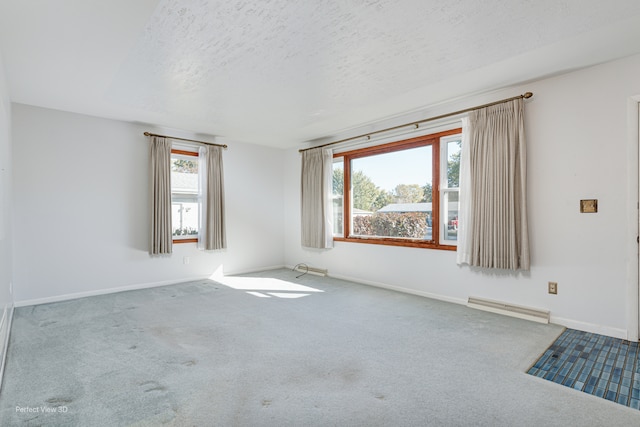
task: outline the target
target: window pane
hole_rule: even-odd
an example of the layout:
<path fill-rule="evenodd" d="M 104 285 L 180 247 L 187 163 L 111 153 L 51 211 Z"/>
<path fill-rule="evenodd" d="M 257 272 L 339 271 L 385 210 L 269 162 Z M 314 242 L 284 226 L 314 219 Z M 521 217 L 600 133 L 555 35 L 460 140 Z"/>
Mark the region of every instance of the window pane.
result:
<path fill-rule="evenodd" d="M 344 185 L 344 163 L 342 158 L 336 158 L 333 163 L 333 218 L 333 234 L 341 236 L 343 235 L 343 207 Z"/>
<path fill-rule="evenodd" d="M 432 236 L 431 224 L 432 212 L 432 146 L 424 146 L 416 148 L 353 159 L 351 166 L 352 173 L 351 178 L 352 195 L 351 220 L 352 235 L 431 240 Z"/>
<path fill-rule="evenodd" d="M 198 159 L 193 157 L 176 155 L 172 155 L 171 162 L 171 177 L 172 193 L 198 193 Z"/>
<path fill-rule="evenodd" d="M 445 221 L 443 221 L 443 227 L 442 240 L 457 241 L 458 225 L 458 204 L 459 194 L 457 190 L 449 191 L 444 192 L 442 200 L 443 206 L 443 214 Z"/>
<path fill-rule="evenodd" d="M 459 188 L 460 155 L 461 151 L 461 138 L 459 137 L 454 140 L 448 140 L 446 147 L 447 171 L 446 182 L 447 188 Z"/>
<path fill-rule="evenodd" d="M 192 238 L 197 236 L 198 232 L 198 223 L 199 209 L 197 200 L 188 201 L 183 198 L 178 198 L 174 197 L 172 200 L 172 232 L 174 237 L 187 237 Z"/>

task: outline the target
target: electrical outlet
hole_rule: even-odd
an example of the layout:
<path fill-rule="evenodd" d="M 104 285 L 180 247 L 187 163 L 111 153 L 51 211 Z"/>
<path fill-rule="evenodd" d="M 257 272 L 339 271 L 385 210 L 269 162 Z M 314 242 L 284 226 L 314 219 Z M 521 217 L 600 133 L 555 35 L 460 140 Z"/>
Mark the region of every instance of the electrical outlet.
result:
<path fill-rule="evenodd" d="M 183 264 L 189 264 L 190 262 L 190 257 L 186 256 L 184 257 L 183 258 Z"/>
<path fill-rule="evenodd" d="M 556 295 L 557 294 L 558 286 L 557 282 L 548 282 L 548 293 Z"/>

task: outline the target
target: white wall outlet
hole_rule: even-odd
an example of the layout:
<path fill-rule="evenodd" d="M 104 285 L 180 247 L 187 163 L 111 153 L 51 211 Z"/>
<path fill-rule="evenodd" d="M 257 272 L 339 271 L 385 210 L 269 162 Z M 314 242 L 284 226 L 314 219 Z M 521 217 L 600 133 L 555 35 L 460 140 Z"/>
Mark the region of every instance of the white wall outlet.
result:
<path fill-rule="evenodd" d="M 186 256 L 184 256 L 183 259 L 183 264 L 189 264 L 190 262 L 190 257 Z"/>
<path fill-rule="evenodd" d="M 548 282 L 548 293 L 556 295 L 557 293 L 558 283 L 556 282 Z"/>

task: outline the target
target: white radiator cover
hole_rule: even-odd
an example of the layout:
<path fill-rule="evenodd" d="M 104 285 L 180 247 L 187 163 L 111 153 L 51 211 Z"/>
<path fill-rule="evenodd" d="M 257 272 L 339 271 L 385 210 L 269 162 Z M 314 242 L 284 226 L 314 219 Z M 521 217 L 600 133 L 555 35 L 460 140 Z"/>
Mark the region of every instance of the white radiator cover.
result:
<path fill-rule="evenodd" d="M 467 305 L 469 307 L 491 312 L 524 319 L 542 323 L 549 323 L 550 313 L 551 312 L 534 308 L 515 305 L 497 301 L 473 297 L 469 297 Z"/>

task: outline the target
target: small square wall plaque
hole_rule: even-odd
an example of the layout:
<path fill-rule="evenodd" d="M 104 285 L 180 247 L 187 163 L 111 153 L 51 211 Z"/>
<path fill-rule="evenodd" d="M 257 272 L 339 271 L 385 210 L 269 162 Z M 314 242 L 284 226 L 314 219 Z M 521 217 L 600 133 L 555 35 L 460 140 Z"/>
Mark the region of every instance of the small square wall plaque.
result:
<path fill-rule="evenodd" d="M 598 203 L 597 199 L 587 199 L 583 200 L 580 200 L 580 212 L 583 213 L 597 213 L 598 209 Z"/>

